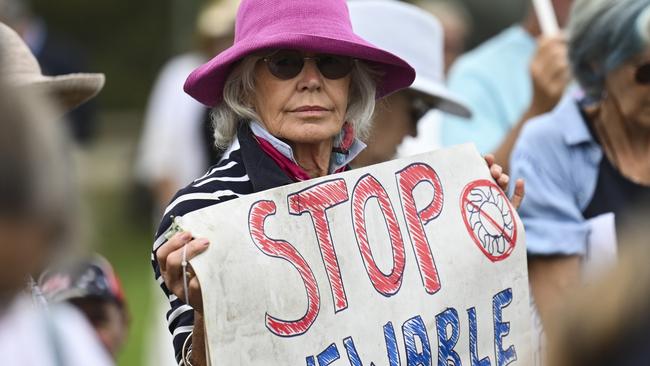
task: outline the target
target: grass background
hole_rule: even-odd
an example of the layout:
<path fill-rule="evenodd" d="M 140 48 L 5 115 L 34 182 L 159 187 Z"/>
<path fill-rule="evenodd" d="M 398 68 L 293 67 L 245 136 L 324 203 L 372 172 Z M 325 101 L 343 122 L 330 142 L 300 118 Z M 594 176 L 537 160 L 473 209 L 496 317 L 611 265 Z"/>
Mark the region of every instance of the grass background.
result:
<path fill-rule="evenodd" d="M 88 221 L 91 228 L 91 245 L 99 252 L 107 257 L 120 277 L 126 294 L 131 321 L 130 334 L 126 345 L 118 360 L 119 365 L 146 365 L 147 338 L 155 308 L 153 304 L 153 274 L 150 262 L 150 256 L 152 241 L 153 220 L 147 205 L 143 205 L 142 192 L 135 191 L 131 172 L 138 134 L 133 130 L 140 118 L 137 113 L 116 115 L 106 113 L 98 138 L 91 146 L 80 151 L 79 175 L 81 176 L 83 193 L 89 214 Z M 161 322 L 164 314 L 160 314 Z"/>

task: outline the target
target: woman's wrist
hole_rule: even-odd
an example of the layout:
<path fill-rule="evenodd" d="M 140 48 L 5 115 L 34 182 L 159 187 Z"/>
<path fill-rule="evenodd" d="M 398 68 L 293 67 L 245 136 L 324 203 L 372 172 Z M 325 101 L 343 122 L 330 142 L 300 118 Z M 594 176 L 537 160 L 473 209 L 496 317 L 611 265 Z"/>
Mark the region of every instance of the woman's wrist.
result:
<path fill-rule="evenodd" d="M 193 366 L 200 366 L 207 365 L 206 352 L 204 320 L 202 312 L 196 311 L 195 309 L 194 316 L 194 327 L 192 333 L 192 349 L 190 361 Z"/>
<path fill-rule="evenodd" d="M 191 331 L 183 344 L 181 351 L 181 358 L 184 365 L 189 366 L 193 366 L 192 359 L 192 346 L 193 330 L 192 333 Z"/>

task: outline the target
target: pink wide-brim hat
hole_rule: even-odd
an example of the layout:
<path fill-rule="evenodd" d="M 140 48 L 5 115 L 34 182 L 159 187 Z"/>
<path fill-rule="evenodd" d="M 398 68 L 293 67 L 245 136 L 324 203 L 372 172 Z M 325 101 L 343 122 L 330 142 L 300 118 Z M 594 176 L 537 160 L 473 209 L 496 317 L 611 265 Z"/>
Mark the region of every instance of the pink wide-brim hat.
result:
<path fill-rule="evenodd" d="M 345 0 L 243 0 L 239 7 L 236 20 L 234 44 L 191 73 L 185 83 L 184 90 L 195 99 L 207 106 L 213 107 L 221 102 L 224 84 L 229 74 L 236 62 L 257 51 L 277 49 L 295 49 L 313 52 L 350 56 L 364 61 L 380 72 L 380 79 L 377 86 L 377 97 L 380 98 L 411 85 L 415 77 L 415 71 L 406 61 L 369 43 L 353 32 L 347 6 Z"/>

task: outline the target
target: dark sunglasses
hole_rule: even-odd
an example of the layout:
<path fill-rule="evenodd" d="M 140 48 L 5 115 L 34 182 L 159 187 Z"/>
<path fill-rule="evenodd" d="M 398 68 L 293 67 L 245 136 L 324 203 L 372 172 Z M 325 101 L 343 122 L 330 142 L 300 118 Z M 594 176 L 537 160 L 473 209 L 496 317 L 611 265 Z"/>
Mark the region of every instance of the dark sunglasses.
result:
<path fill-rule="evenodd" d="M 300 74 L 304 66 L 306 60 L 314 60 L 319 71 L 325 78 L 334 80 L 342 78 L 350 74 L 354 65 L 354 59 L 350 57 L 325 54 L 318 54 L 312 57 L 306 57 L 300 51 L 294 50 L 279 50 L 263 58 L 271 74 L 282 80 L 288 80 L 293 78 Z"/>
<path fill-rule="evenodd" d="M 635 74 L 635 79 L 638 84 L 640 84 L 645 85 L 650 84 L 650 63 L 646 63 L 637 67 Z"/>

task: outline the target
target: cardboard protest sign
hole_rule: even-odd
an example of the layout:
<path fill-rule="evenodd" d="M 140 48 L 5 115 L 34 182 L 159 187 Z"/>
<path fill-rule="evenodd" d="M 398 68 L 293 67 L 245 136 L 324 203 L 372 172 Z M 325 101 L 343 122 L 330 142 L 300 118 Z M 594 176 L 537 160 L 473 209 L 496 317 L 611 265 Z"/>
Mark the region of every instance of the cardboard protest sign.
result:
<path fill-rule="evenodd" d="M 448 365 L 531 365 L 529 299 L 523 226 L 511 204 L 491 178 L 485 162 L 471 145 L 466 145 L 269 190 L 193 212 L 181 218 L 180 225 L 198 237 L 209 237 L 212 246 L 191 262 L 202 286 L 207 343 L 212 365 Z"/>

